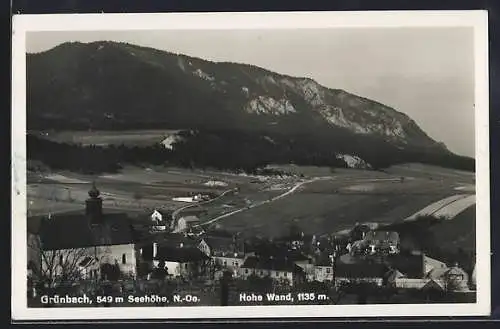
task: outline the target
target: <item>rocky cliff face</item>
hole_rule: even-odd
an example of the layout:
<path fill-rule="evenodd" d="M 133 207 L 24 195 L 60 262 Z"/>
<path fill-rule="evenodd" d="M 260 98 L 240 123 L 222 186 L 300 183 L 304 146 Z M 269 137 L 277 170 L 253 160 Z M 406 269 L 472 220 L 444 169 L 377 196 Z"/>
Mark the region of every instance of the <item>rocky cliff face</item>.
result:
<path fill-rule="evenodd" d="M 448 153 L 445 146 L 433 140 L 408 116 L 380 103 L 337 89 L 327 88 L 310 79 L 283 75 L 250 65 L 231 63 L 215 63 L 200 59 L 122 43 L 106 42 L 85 43 L 66 43 L 43 53 L 27 55 L 28 129 L 146 129 L 150 128 L 211 130 L 230 129 L 261 135 L 304 136 L 323 145 L 345 145 L 334 153 L 360 158 L 358 151 L 345 146 L 349 144 L 360 144 L 371 141 L 398 149 Z"/>

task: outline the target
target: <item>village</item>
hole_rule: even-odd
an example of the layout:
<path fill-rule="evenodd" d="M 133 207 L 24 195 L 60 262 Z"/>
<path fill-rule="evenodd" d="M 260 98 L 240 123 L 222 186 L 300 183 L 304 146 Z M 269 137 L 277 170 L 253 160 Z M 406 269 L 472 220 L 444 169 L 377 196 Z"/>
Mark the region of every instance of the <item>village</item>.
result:
<path fill-rule="evenodd" d="M 249 305 L 240 294 L 298 293 L 301 297 L 293 303 L 326 304 L 408 302 L 470 301 L 475 295 L 475 270 L 469 273 L 456 264 L 450 264 L 430 257 L 423 252 L 401 247 L 399 232 L 386 230 L 382 227 L 358 223 L 344 233 L 306 235 L 297 227 L 291 226 L 288 234 L 274 238 L 242 238 L 238 232 L 228 232 L 205 226 L 196 215 L 184 215 L 180 212 L 156 209 L 142 218 L 133 218 L 124 213 L 110 212 L 103 208 L 100 192 L 94 184 L 89 191 L 84 210 L 67 213 L 28 218 L 28 302 L 33 306 L 51 306 L 41 302 L 41 297 L 49 295 L 90 296 L 131 296 L 139 298 L 153 294 L 160 297 L 160 303 L 153 298 L 149 304 L 141 303 L 133 305 L 168 305 L 174 299 L 187 305 Z M 104 299 L 106 306 L 119 306 L 111 299 Z M 266 300 L 257 300 L 252 304 L 265 305 Z M 128 298 L 118 297 L 124 307 Z M 196 297 L 180 299 L 179 295 Z M 291 303 L 288 299 L 279 303 Z M 197 196 L 201 200 L 207 200 L 202 196 Z"/>

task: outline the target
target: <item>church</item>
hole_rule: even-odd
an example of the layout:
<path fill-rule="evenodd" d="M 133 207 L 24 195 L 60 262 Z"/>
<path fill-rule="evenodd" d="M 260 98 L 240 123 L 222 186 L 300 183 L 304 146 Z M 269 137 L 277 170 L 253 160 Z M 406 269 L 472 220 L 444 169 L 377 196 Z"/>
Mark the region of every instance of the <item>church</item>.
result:
<path fill-rule="evenodd" d="M 135 278 L 137 273 L 136 258 L 136 245 L 140 237 L 139 231 L 134 228 L 133 220 L 124 213 L 103 213 L 102 199 L 99 192 L 94 183 L 89 192 L 84 211 L 52 215 L 40 219 L 35 233 L 38 238 L 38 251 L 39 262 L 32 262 L 29 270 L 40 279 L 52 284 L 63 281 L 68 282 L 89 279 L 112 279 L 108 276 L 115 276 L 126 277 Z M 32 240 L 31 249 L 35 245 Z"/>

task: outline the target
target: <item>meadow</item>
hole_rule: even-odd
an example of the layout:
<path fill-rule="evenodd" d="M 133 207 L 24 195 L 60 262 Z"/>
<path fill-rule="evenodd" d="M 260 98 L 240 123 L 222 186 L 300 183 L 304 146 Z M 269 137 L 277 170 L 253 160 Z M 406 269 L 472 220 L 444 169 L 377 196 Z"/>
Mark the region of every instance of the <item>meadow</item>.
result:
<path fill-rule="evenodd" d="M 159 143 L 166 137 L 178 131 L 176 130 L 130 130 L 126 131 L 63 131 L 53 132 L 49 131 L 37 132 L 45 138 L 52 141 L 62 143 L 71 143 L 85 145 L 119 145 L 123 144 L 129 146 L 147 146 Z"/>
<path fill-rule="evenodd" d="M 252 176 L 207 170 L 155 167 L 148 168 L 126 167 L 120 173 L 94 176 L 64 172 L 42 174 L 43 182 L 33 182 L 28 185 L 28 209 L 34 214 L 79 209 L 83 208 L 91 182 L 95 181 L 102 194 L 105 208 L 134 211 L 150 212 L 155 208 L 172 210 L 185 207 L 187 203 L 172 201 L 172 198 L 197 193 L 216 195 L 237 188 L 237 193 L 229 193 L 209 203 L 187 209 L 182 214 L 198 212 L 203 223 L 217 218 L 214 224 L 227 231 L 240 232 L 248 236 L 278 236 L 288 233 L 290 225 L 298 225 L 307 234 L 330 234 L 350 228 L 356 223 L 370 222 L 387 223 L 399 222 L 440 200 L 465 192 L 456 190 L 457 186 L 470 183 L 470 176 L 439 170 L 432 176 L 434 168 L 413 170 L 406 168 L 391 168 L 386 172 L 343 169 L 332 171 L 328 168 L 289 166 L 296 169 L 299 176 Z M 280 199 L 275 198 L 287 192 L 299 182 L 306 183 Z M 218 216 L 242 209 L 242 211 L 218 220 Z M 210 181 L 224 182 L 222 185 L 209 185 Z"/>

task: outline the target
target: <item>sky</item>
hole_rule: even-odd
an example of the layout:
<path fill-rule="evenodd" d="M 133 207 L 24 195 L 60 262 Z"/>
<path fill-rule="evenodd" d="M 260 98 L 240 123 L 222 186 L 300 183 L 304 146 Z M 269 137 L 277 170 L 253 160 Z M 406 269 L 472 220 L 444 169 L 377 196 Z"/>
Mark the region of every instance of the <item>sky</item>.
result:
<path fill-rule="evenodd" d="M 408 115 L 433 139 L 445 143 L 450 150 L 458 154 L 473 157 L 475 153 L 474 96 L 474 44 L 472 28 L 458 27 L 420 27 L 416 28 L 345 28 L 278 30 L 194 30 L 116 31 L 65 31 L 31 32 L 27 35 L 26 52 L 41 52 L 68 41 L 91 42 L 104 40 L 125 42 L 214 61 L 227 61 L 257 65 L 275 72 L 300 77 L 310 77 L 326 87 L 341 89 L 380 102 Z"/>

